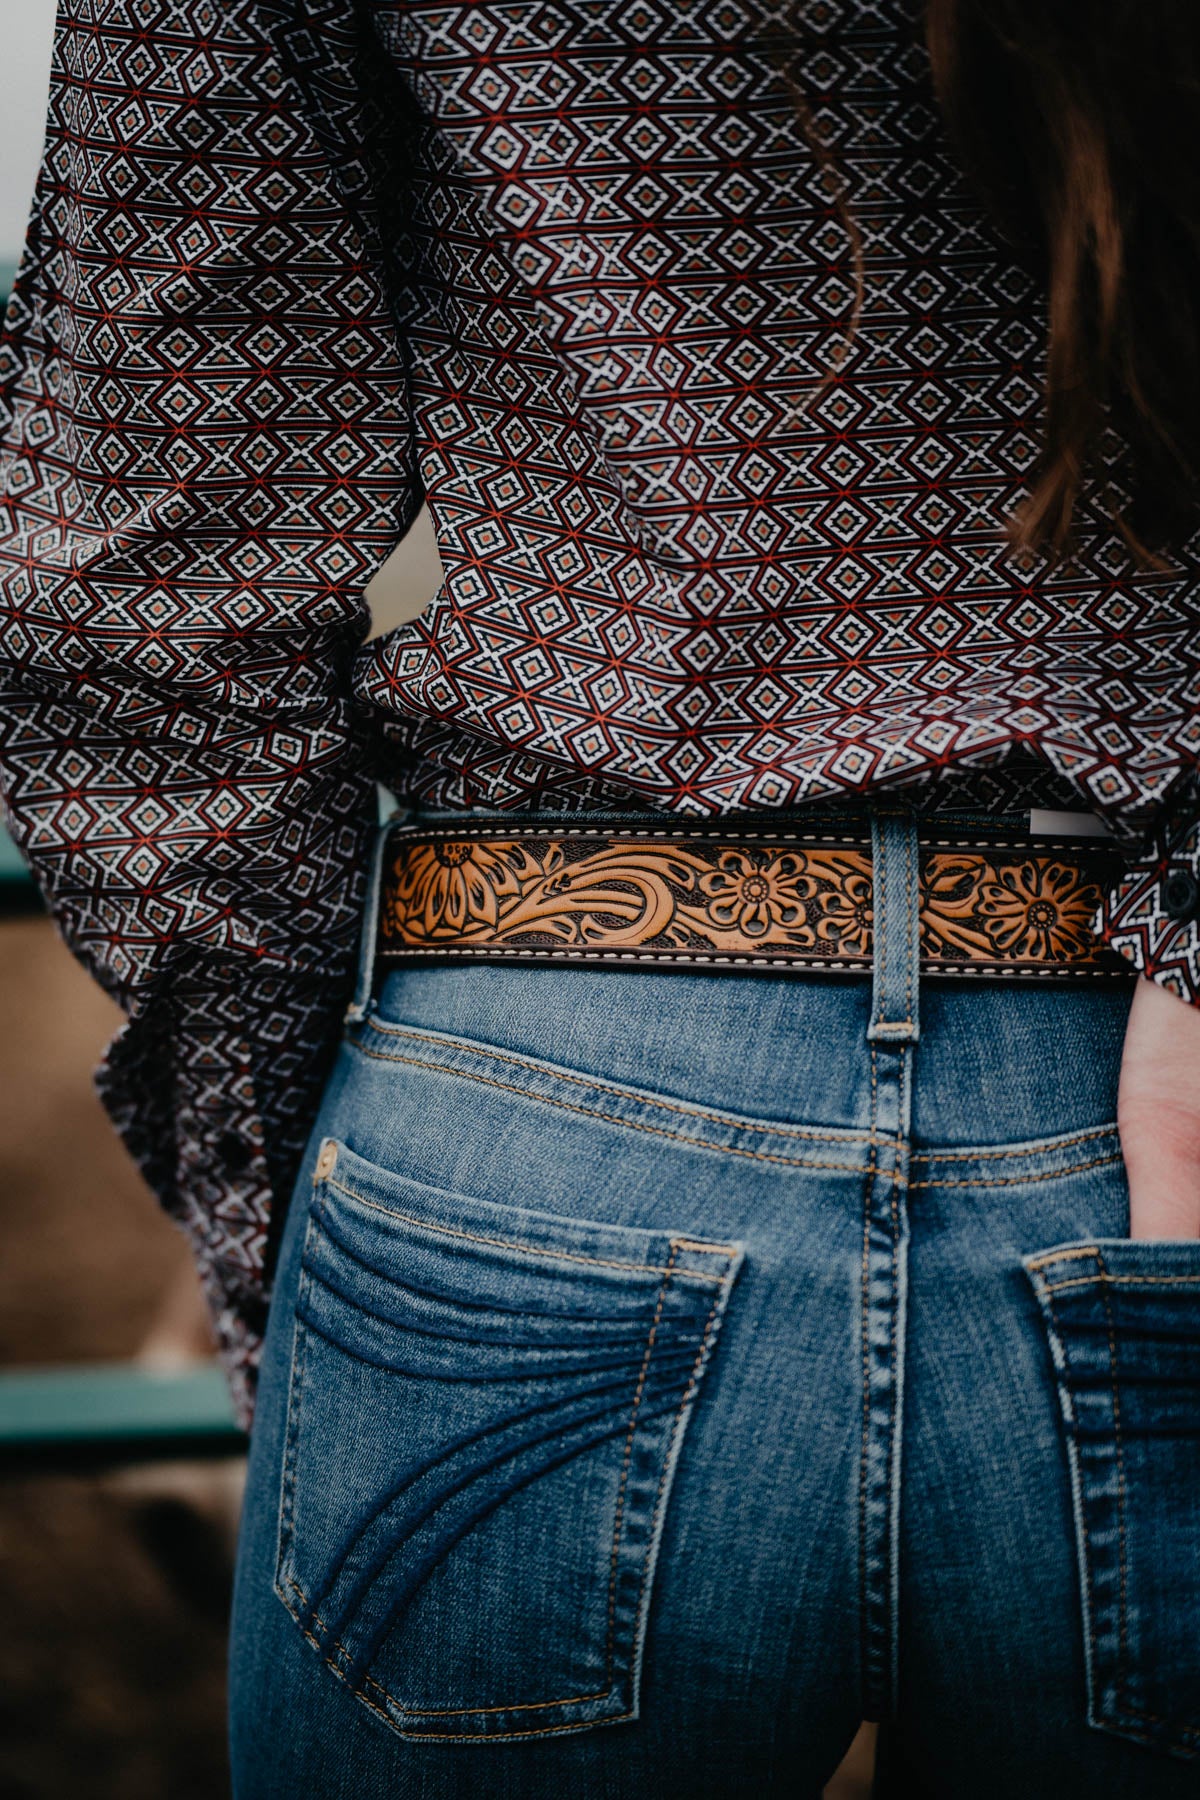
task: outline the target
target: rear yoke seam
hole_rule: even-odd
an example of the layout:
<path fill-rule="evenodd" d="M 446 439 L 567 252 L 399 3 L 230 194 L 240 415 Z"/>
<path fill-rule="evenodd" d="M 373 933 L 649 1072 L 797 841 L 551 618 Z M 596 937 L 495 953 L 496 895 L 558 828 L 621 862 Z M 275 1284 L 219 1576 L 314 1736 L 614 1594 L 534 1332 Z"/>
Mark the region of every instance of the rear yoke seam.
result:
<path fill-rule="evenodd" d="M 589 1077 L 562 1070 L 516 1054 L 463 1042 L 463 1053 L 523 1068 L 552 1081 L 567 1083 L 629 1100 L 636 1104 L 719 1125 L 826 1144 L 845 1144 L 849 1147 L 885 1141 L 873 1129 L 865 1131 L 850 1127 L 824 1131 L 765 1120 L 741 1119 L 642 1094 L 599 1077 Z M 953 1148 L 914 1152 L 910 1160 L 915 1164 L 949 1161 L 1016 1160 L 1114 1134 L 1117 1128 L 1114 1123 L 1049 1140 L 1045 1146 L 1027 1144 L 989 1148 Z M 371 1031 L 440 1048 L 446 1040 L 372 1017 L 368 1027 Z M 406 1059 L 367 1049 L 361 1043 L 354 1045 L 364 1054 L 380 1060 L 409 1060 L 414 1065 L 482 1081 L 489 1078 L 448 1064 L 418 1058 Z M 510 1091 L 525 1093 L 530 1090 L 514 1087 Z M 537 1100 L 546 1096 L 530 1093 Z M 818 1167 L 835 1165 L 805 1164 Z"/>
<path fill-rule="evenodd" d="M 511 1065 L 556 1082 L 564 1082 L 666 1112 L 737 1130 L 760 1130 L 778 1138 L 801 1138 L 816 1143 L 844 1143 L 854 1145 L 884 1141 L 874 1130 L 856 1130 L 852 1124 L 823 1132 L 809 1125 L 786 1125 L 770 1120 L 745 1120 L 633 1091 L 601 1076 L 576 1075 L 503 1049 L 461 1042 L 465 1054 Z M 911 1163 L 953 1163 L 957 1161 L 999 1161 L 1038 1154 L 1039 1144 L 996 1148 L 941 1150 L 919 1150 L 910 1157 Z M 417 1031 L 373 1017 L 369 1023 L 370 1031 L 440 1048 L 444 1041 L 425 1031 Z M 469 1080 L 488 1080 L 488 1076 L 477 1075 L 443 1062 L 424 1062 L 419 1058 L 398 1058 L 354 1044 L 367 1057 L 375 1057 L 382 1062 L 411 1059 L 417 1067 L 428 1067 Z M 1066 1150 L 1091 1138 L 1105 1138 L 1118 1128 L 1113 1125 L 1099 1125 L 1064 1138 L 1049 1139 L 1049 1148 Z M 524 1087 L 513 1087 L 513 1093 L 528 1093 Z M 531 1094 L 531 1100 L 542 1100 L 544 1094 Z M 568 1102 L 548 1102 L 552 1105 L 564 1105 Z"/>
<path fill-rule="evenodd" d="M 356 1046 L 360 1053 L 372 1059 L 400 1063 L 476 1082 L 518 1095 L 529 1100 L 597 1119 L 618 1129 L 626 1129 L 663 1137 L 686 1146 L 715 1151 L 722 1154 L 802 1169 L 834 1170 L 855 1174 L 860 1172 L 858 1165 L 849 1162 L 821 1161 L 806 1157 L 785 1155 L 722 1144 L 645 1122 L 621 1118 L 601 1109 L 588 1107 L 544 1094 L 534 1094 L 524 1087 L 473 1071 L 467 1071 L 425 1059 L 368 1049 L 361 1044 Z M 769 1135 L 772 1127 L 742 1127 Z"/>
<path fill-rule="evenodd" d="M 463 1042 L 462 1049 L 468 1054 L 523 1068 L 550 1079 L 609 1094 L 661 1110 L 733 1128 L 765 1130 L 774 1134 L 819 1142 L 856 1144 L 871 1141 L 871 1133 L 851 1128 L 834 1128 L 828 1131 L 765 1121 L 741 1120 L 655 1096 L 647 1096 L 616 1083 L 559 1069 L 519 1055 Z M 445 1039 L 372 1018 L 369 1029 L 445 1049 Z M 429 1064 L 444 1069 L 446 1064 Z"/>

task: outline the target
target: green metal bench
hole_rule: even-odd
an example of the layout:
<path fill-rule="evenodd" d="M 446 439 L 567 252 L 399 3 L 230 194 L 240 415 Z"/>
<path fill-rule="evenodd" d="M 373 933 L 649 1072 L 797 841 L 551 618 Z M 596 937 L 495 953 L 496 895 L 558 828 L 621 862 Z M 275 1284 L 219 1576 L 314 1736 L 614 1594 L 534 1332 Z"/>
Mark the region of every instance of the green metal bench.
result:
<path fill-rule="evenodd" d="M 244 1451 L 246 1440 L 235 1424 L 224 1379 L 214 1363 L 162 1373 L 131 1363 L 0 1369 L 0 1472 L 50 1464 L 106 1463 L 234 1454 Z M 36 885 L 7 832 L 0 825 L 0 917 L 41 912 L 44 907 Z M 13 271 L 12 264 L 0 263 L 0 306 L 5 302 Z"/>
<path fill-rule="evenodd" d="M 43 904 L 35 882 L 8 835 L 0 825 L 0 914 L 8 915 L 43 911 Z"/>
<path fill-rule="evenodd" d="M 132 1363 L 0 1368 L 0 1473 L 38 1466 L 72 1466 L 236 1454 L 245 1449 L 245 1438 L 235 1424 L 224 1380 L 215 1364 L 202 1363 L 163 1373 Z M 42 911 L 39 891 L 9 836 L 0 827 L 0 917 Z"/>
<path fill-rule="evenodd" d="M 225 1456 L 243 1452 L 247 1441 L 235 1422 L 224 1378 L 215 1363 L 204 1362 L 165 1372 L 127 1362 L 0 1370 L 0 1472 L 28 1472 L 30 1467 L 95 1465 L 125 1462 Z"/>

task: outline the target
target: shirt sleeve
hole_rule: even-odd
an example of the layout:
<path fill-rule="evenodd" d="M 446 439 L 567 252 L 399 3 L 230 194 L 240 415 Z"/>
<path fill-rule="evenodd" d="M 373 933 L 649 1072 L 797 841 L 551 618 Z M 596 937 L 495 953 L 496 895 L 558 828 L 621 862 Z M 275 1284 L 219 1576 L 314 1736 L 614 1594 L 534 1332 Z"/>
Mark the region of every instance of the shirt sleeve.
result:
<path fill-rule="evenodd" d="M 247 1418 L 275 1239 L 347 996 L 376 794 L 350 700 L 350 663 L 367 630 L 363 586 L 419 508 L 401 344 L 381 275 L 383 253 L 365 160 L 372 136 L 351 7 L 325 8 L 319 38 L 260 0 L 160 0 L 150 25 L 140 0 L 60 0 L 46 142 L 25 255 L 10 305 L 0 367 L 0 794 L 7 823 L 34 870 L 68 944 L 129 1015 L 99 1075 L 103 1100 L 153 1187 L 192 1237 L 242 1416 Z"/>
<path fill-rule="evenodd" d="M 1096 925 L 1105 941 L 1144 974 L 1191 1004 L 1200 1004 L 1200 791 L 1195 780 L 1184 780 L 1163 811 L 1147 848 L 1128 862 L 1121 880 L 1111 889 Z"/>

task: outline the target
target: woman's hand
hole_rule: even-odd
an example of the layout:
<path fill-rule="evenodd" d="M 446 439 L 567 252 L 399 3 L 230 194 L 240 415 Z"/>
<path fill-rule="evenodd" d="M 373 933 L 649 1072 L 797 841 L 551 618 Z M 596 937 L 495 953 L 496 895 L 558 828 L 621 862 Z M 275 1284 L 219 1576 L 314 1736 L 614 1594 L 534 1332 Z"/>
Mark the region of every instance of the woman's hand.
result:
<path fill-rule="evenodd" d="M 1145 977 L 1138 980 L 1126 1034 L 1120 1080 L 1118 1110 L 1120 1136 L 1130 1192 L 1132 1238 L 1200 1238 L 1200 1006 L 1187 1004 Z"/>

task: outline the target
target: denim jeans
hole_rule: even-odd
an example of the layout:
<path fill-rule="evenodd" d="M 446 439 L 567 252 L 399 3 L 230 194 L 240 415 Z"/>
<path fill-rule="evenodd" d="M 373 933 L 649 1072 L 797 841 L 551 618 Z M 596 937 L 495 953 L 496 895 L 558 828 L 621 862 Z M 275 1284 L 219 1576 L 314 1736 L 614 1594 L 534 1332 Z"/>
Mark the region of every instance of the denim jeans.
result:
<path fill-rule="evenodd" d="M 911 824 L 892 818 L 875 824 L 876 962 L 873 980 L 513 966 L 408 968 L 354 1009 L 287 1223 L 255 1426 L 232 1631 L 232 1745 L 237 1800 L 575 1800 L 819 1795 L 863 1716 L 895 1720 L 912 1791 L 961 1800 L 1196 1796 L 1200 1747 L 1200 1243 L 1132 1242 L 1114 1112 L 1128 986 L 918 981 Z"/>

